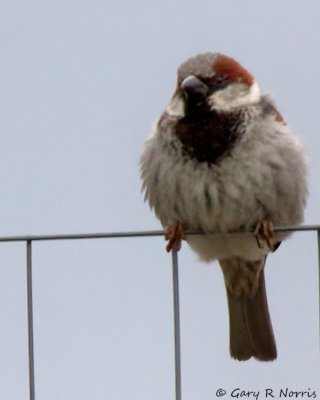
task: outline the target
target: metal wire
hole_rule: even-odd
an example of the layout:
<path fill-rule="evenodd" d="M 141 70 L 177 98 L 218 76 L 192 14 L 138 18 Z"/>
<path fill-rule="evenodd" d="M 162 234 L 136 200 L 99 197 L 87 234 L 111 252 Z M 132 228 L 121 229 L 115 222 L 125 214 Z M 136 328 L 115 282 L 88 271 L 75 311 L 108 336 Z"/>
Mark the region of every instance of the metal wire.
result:
<path fill-rule="evenodd" d="M 320 334 L 320 231 L 318 228 L 317 233 L 317 238 L 318 256 L 318 281 L 319 299 L 318 309 L 319 327 L 319 336 Z M 319 339 L 319 344 L 320 342 L 320 337 Z"/>
<path fill-rule="evenodd" d="M 175 390 L 176 400 L 182 400 L 181 385 L 181 352 L 180 347 L 181 343 L 180 334 L 180 316 L 179 293 L 179 286 L 178 263 L 178 258 L 177 251 L 173 249 L 172 252 L 172 266 L 173 288 L 173 294 L 174 316 L 174 342 L 175 364 Z"/>
<path fill-rule="evenodd" d="M 68 240 L 90 239 L 94 239 L 123 238 L 142 237 L 163 236 L 164 230 L 147 230 L 145 231 L 114 232 L 96 233 L 85 233 L 79 234 L 75 233 L 67 234 L 36 235 L 7 236 L 0 236 L 0 242 L 25 242 L 29 240 L 34 241 L 45 241 Z M 305 225 L 303 226 L 282 226 L 274 227 L 273 230 L 275 232 L 290 231 L 320 231 L 320 225 Z M 188 230 L 185 234 L 200 235 L 205 233 L 198 230 Z M 217 232 L 212 232 L 213 235 Z M 210 232 L 206 232 L 206 233 L 210 234 Z"/>
<path fill-rule="evenodd" d="M 33 313 L 33 296 L 32 289 L 33 285 L 32 278 L 32 241 L 39 241 L 73 240 L 90 239 L 126 238 L 141 237 L 145 237 L 164 236 L 164 230 L 153 230 L 151 231 L 111 232 L 101 233 L 65 234 L 41 235 L 7 236 L 0 237 L 0 242 L 26 242 L 26 248 L 27 291 L 28 329 L 29 391 L 29 400 L 35 400 L 35 376 L 34 353 Z M 173 250 L 172 255 L 173 302 L 174 310 L 174 341 L 175 363 L 175 395 L 176 400 L 182 400 L 181 380 L 181 353 L 180 320 L 179 289 L 178 262 L 177 252 Z M 317 231 L 318 255 L 319 283 L 319 325 L 320 323 L 320 225 L 307 225 L 303 226 L 282 226 L 274 227 L 273 232 L 292 231 Z M 187 231 L 186 234 L 193 235 L 204 234 L 200 231 Z"/>
<path fill-rule="evenodd" d="M 28 356 L 29 364 L 29 392 L 30 400 L 35 400 L 35 379 L 34 375 L 35 371 L 34 364 L 34 345 L 33 322 L 33 307 L 32 284 L 32 243 L 29 239 L 26 243 L 26 256 L 27 278 L 27 296 L 28 318 L 28 350 L 29 358 Z"/>

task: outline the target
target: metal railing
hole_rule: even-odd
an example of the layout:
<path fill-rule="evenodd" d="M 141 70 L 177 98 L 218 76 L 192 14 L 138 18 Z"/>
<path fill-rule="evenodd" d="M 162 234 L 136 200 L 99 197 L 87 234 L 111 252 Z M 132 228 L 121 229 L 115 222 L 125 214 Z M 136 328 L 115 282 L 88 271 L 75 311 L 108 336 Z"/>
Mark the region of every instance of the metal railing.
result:
<path fill-rule="evenodd" d="M 27 301 L 28 327 L 28 353 L 29 375 L 29 400 L 35 400 L 35 372 L 34 349 L 33 319 L 32 264 L 32 242 L 47 241 L 70 240 L 93 239 L 123 238 L 164 236 L 164 231 L 160 230 L 154 230 L 152 231 L 112 232 L 106 233 L 76 234 L 38 235 L 14 236 L 0 237 L 0 242 L 25 242 L 26 246 Z M 173 286 L 174 346 L 175 382 L 175 400 L 182 400 L 181 379 L 180 320 L 179 289 L 178 256 L 177 252 L 172 250 L 172 274 Z M 280 226 L 273 229 L 274 232 L 296 231 L 312 231 L 317 232 L 319 289 L 320 287 L 320 225 L 307 225 L 303 226 Z M 204 232 L 194 231 L 186 231 L 187 235 L 200 235 Z M 320 290 L 319 291 L 319 313 L 320 311 Z"/>

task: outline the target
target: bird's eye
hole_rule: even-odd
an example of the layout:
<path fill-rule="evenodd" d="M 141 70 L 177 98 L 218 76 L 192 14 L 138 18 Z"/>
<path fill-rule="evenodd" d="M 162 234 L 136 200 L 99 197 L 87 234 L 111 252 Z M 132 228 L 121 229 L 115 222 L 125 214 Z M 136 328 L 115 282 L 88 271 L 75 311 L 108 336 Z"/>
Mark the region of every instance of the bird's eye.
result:
<path fill-rule="evenodd" d="M 229 78 L 225 75 L 218 75 L 215 77 L 215 81 L 216 85 L 223 85 L 227 83 L 228 79 Z"/>
<path fill-rule="evenodd" d="M 228 76 L 224 74 L 225 75 L 214 75 L 213 77 L 206 81 L 206 82 L 211 89 L 213 91 L 222 89 L 228 85 L 229 83 L 229 78 Z"/>

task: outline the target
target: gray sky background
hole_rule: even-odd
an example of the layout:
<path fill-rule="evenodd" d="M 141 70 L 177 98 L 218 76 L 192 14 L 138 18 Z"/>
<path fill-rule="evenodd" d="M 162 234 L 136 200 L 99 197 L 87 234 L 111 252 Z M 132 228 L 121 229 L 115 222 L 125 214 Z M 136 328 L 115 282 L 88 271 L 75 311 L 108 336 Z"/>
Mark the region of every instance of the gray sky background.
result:
<path fill-rule="evenodd" d="M 308 149 L 310 161 L 310 194 L 305 223 L 320 223 L 319 103 L 320 37 L 319 31 L 320 3 L 316 1 L 229 1 L 200 0 L 196 2 L 175 1 L 29 0 L 0 0 L 1 81 L 0 98 L 0 186 L 0 235 L 59 233 L 159 229 L 159 223 L 144 203 L 140 190 L 138 163 L 144 140 L 174 90 L 176 69 L 188 57 L 204 51 L 220 51 L 236 58 L 254 74 L 261 86 L 274 95 L 281 112 Z M 163 238 L 131 239 L 38 243 L 34 245 L 34 290 L 36 385 L 37 399 L 46 400 L 122 400 L 173 399 L 174 389 L 171 270 L 170 257 L 165 253 Z M 185 245 L 180 255 L 183 400 L 214 400 L 217 388 L 255 390 L 273 389 L 316 390 L 319 378 L 319 336 L 316 233 L 299 233 L 285 243 L 267 262 L 267 289 L 279 354 L 275 363 L 235 362 L 229 358 L 227 308 L 222 276 L 216 264 L 203 265 Z M 25 267 L 25 250 L 23 244 L 0 244 L 0 399 L 21 400 L 28 397 Z"/>

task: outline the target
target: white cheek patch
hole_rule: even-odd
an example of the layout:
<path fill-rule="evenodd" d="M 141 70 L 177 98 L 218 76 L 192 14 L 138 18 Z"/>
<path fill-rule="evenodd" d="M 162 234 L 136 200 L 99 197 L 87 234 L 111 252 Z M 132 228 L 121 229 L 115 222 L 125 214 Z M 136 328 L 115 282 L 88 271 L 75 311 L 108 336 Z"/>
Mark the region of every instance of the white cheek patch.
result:
<path fill-rule="evenodd" d="M 255 81 L 251 86 L 241 83 L 235 83 L 231 84 L 224 89 L 214 92 L 209 98 L 209 103 L 213 109 L 221 111 L 228 111 L 235 108 L 245 106 L 256 103 L 260 100 L 260 89 L 257 83 Z"/>
<path fill-rule="evenodd" d="M 184 102 L 180 95 L 174 95 L 166 108 L 167 113 L 171 116 L 176 117 L 185 117 Z"/>
<path fill-rule="evenodd" d="M 259 85 L 255 82 L 251 85 L 250 89 L 249 94 L 250 103 L 255 103 L 259 102 L 261 97 L 261 93 Z"/>

